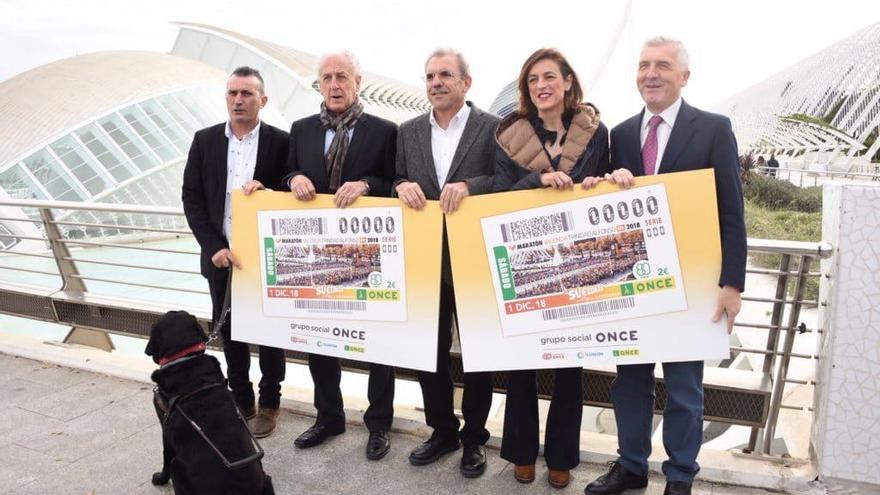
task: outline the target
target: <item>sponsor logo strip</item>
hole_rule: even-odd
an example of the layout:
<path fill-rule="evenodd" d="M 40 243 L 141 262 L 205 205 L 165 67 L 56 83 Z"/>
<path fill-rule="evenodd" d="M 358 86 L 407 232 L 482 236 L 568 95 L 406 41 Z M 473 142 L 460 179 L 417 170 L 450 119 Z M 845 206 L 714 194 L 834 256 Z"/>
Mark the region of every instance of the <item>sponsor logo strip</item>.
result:
<path fill-rule="evenodd" d="M 381 302 L 381 301 L 400 302 L 400 291 L 395 289 L 373 289 L 320 287 L 316 288 L 312 287 L 267 287 L 267 297 L 273 298 L 312 299 L 323 300 L 341 300 Z"/>
<path fill-rule="evenodd" d="M 570 289 L 565 293 L 559 293 L 551 295 L 508 302 L 504 304 L 505 311 L 508 315 L 532 311 L 545 310 L 578 304 L 591 301 L 598 301 L 619 298 L 623 296 L 631 296 L 672 289 L 676 286 L 674 277 L 669 276 L 646 280 L 641 280 L 599 287 L 591 287 Z"/>

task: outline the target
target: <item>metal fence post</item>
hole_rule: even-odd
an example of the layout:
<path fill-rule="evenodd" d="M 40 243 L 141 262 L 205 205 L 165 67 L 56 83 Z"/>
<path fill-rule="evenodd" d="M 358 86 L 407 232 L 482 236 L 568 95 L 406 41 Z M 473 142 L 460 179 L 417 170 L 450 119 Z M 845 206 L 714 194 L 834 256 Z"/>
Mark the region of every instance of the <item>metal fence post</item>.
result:
<path fill-rule="evenodd" d="M 799 266 L 797 279 L 795 280 L 794 297 L 792 301 L 781 358 L 773 384 L 773 390 L 768 418 L 764 433 L 763 452 L 771 455 L 771 447 L 774 436 L 787 375 L 799 316 L 806 283 L 806 277 L 812 261 L 812 256 L 801 256 Z"/>
<path fill-rule="evenodd" d="M 775 352 L 778 346 L 779 335 L 780 331 L 780 324 L 784 313 L 790 267 L 791 255 L 782 253 L 779 268 L 780 273 L 778 277 L 773 306 L 770 324 L 771 328 L 768 333 L 766 348 L 769 354 L 765 354 L 762 369 L 762 373 L 771 373 L 774 366 L 776 357 Z M 756 447 L 760 429 L 754 426 L 751 430 L 750 437 L 747 449 L 747 453 L 754 452 Z"/>
<path fill-rule="evenodd" d="M 87 290 L 85 284 L 79 276 L 78 268 L 74 262 L 70 260 L 71 255 L 67 245 L 62 242 L 63 236 L 59 228 L 54 222 L 54 218 L 49 208 L 44 207 L 39 209 L 45 233 L 57 265 L 63 283 L 61 291 L 71 295 L 82 296 Z M 62 341 L 65 343 L 85 345 L 107 351 L 111 351 L 115 348 L 109 335 L 105 332 L 73 326 Z"/>

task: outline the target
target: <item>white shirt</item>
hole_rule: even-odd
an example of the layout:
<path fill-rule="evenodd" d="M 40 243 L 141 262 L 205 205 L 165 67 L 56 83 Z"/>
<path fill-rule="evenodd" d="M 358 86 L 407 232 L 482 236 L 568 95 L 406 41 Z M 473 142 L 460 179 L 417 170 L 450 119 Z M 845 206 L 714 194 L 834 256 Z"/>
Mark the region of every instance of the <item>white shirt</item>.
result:
<path fill-rule="evenodd" d="M 326 157 L 329 151 L 332 141 L 336 134 L 335 129 L 327 129 L 325 132 L 324 155 Z M 354 129 L 354 125 L 347 130 L 349 141 L 350 144 L 353 135 Z"/>
<path fill-rule="evenodd" d="M 461 138 L 470 113 L 470 107 L 465 103 L 462 107 L 450 121 L 446 129 L 440 127 L 435 118 L 433 111 L 429 114 L 429 118 L 431 129 L 431 142 L 433 159 L 438 183 L 442 189 L 445 182 L 455 153 Z"/>
<path fill-rule="evenodd" d="M 231 242 L 231 195 L 232 191 L 243 186 L 253 178 L 255 170 L 259 140 L 259 131 L 262 123 L 258 121 L 257 126 L 240 140 L 233 134 L 229 121 L 226 125 L 225 134 L 228 139 L 227 170 L 226 193 L 223 228 L 223 232 L 228 242 Z"/>
<path fill-rule="evenodd" d="M 657 140 L 658 148 L 654 174 L 659 173 L 660 166 L 664 152 L 682 103 L 682 99 L 680 96 L 673 104 L 658 114 L 664 120 L 657 126 Z M 641 146 L 643 149 L 648 133 L 649 129 L 648 125 L 651 118 L 655 115 L 645 108 L 641 125 L 640 140 Z M 644 164 L 646 168 L 648 164 Z"/>

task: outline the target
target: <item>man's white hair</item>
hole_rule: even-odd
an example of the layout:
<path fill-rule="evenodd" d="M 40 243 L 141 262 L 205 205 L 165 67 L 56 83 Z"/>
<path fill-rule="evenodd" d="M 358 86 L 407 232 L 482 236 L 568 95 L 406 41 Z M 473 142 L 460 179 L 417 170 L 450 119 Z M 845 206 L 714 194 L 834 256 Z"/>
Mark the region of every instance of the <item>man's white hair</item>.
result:
<path fill-rule="evenodd" d="M 316 70 L 318 78 L 320 79 L 323 66 L 330 57 L 340 56 L 346 58 L 352 68 L 354 77 L 362 76 L 359 62 L 356 56 L 349 51 L 343 49 L 343 51 L 327 53 L 322 55 L 318 60 Z"/>
<path fill-rule="evenodd" d="M 689 69 L 690 58 L 687 50 L 684 45 L 680 40 L 663 36 L 656 36 L 645 41 L 643 48 L 660 46 L 665 45 L 672 45 L 675 49 L 678 63 L 681 68 L 682 72 L 687 72 Z"/>

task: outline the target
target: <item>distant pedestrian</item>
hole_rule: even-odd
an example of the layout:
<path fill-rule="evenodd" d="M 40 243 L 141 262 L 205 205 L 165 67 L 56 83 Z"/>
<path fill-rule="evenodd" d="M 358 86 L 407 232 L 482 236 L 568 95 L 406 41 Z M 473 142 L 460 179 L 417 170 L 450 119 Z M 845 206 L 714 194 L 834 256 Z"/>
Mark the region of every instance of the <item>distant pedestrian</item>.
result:
<path fill-rule="evenodd" d="M 779 167 L 779 162 L 775 158 L 775 154 L 771 154 L 771 158 L 767 163 L 768 171 L 768 175 L 775 178 L 777 175 L 777 170 Z"/>

